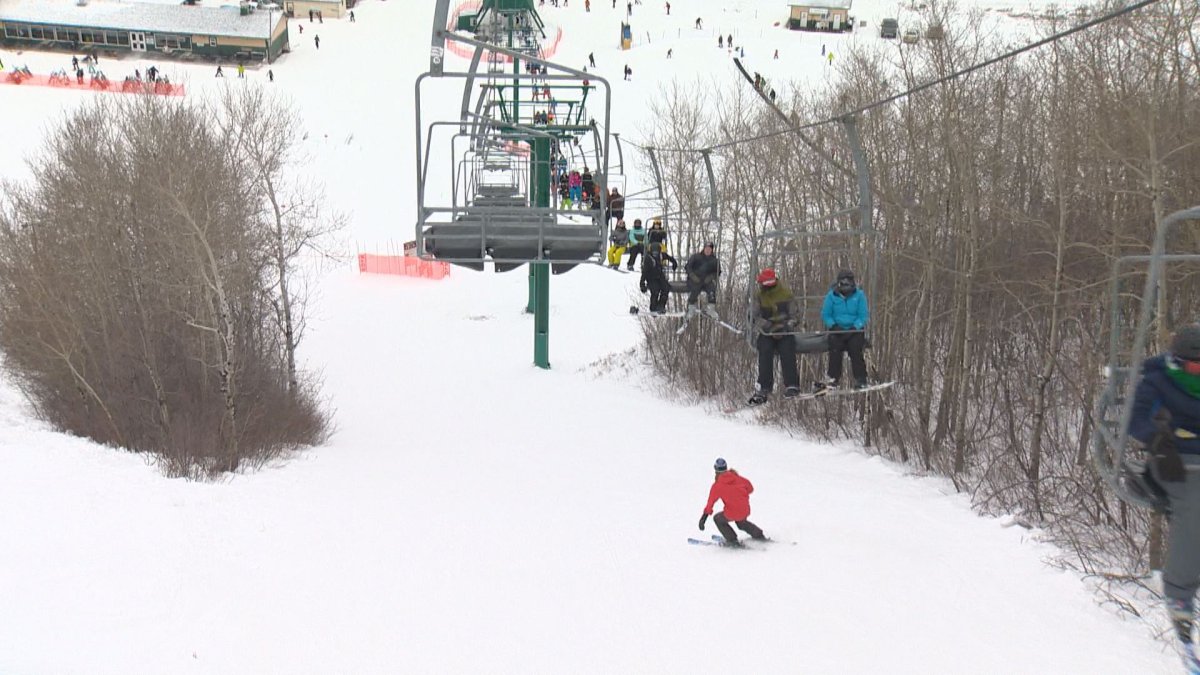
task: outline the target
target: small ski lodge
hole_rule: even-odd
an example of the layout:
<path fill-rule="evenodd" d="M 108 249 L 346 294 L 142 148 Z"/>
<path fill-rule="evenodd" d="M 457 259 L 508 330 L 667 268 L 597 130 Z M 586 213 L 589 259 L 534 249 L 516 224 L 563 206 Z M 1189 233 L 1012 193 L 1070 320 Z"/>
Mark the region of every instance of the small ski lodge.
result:
<path fill-rule="evenodd" d="M 240 61 L 273 60 L 289 49 L 286 15 L 282 11 L 255 9 L 248 4 L 209 7 L 151 2 L 122 2 L 111 0 L 71 0 L 52 2 L 32 0 L 0 0 L 0 44 L 17 49 L 38 47 L 76 52 L 152 52 L 187 57 L 195 56 Z"/>
<path fill-rule="evenodd" d="M 787 25 L 789 29 L 797 30 L 841 32 L 853 30 L 854 19 L 850 14 L 852 0 L 808 0 L 802 4 L 790 4 L 790 15 Z"/>

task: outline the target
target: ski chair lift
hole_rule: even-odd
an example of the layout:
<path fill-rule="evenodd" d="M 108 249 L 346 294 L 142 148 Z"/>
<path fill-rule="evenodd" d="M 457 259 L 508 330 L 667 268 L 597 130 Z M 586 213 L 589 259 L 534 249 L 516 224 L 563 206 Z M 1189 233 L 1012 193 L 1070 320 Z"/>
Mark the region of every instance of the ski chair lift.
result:
<path fill-rule="evenodd" d="M 1098 473 L 1120 499 L 1130 504 L 1165 512 L 1167 508 L 1165 493 L 1149 474 L 1146 463 L 1130 456 L 1132 441 L 1127 430 L 1132 417 L 1134 393 L 1141 377 L 1140 370 L 1142 361 L 1147 358 L 1152 329 L 1157 321 L 1166 321 L 1168 317 L 1156 316 L 1158 293 L 1164 292 L 1167 275 L 1167 263 L 1200 263 L 1200 253 L 1167 253 L 1168 241 L 1172 228 L 1189 221 L 1200 221 L 1200 206 L 1171 213 L 1157 224 L 1150 255 L 1127 255 L 1114 260 L 1110 285 L 1109 352 L 1104 372 L 1106 377 L 1105 385 L 1097 400 L 1093 416 L 1093 459 Z M 1132 345 L 1122 317 L 1127 316 L 1131 307 L 1121 301 L 1131 295 L 1124 286 L 1129 268 L 1142 265 L 1146 268 L 1143 291 L 1136 301 L 1136 322 L 1132 327 Z"/>
<path fill-rule="evenodd" d="M 836 221 L 857 213 L 858 206 L 811 220 L 796 227 L 763 233 L 753 240 L 750 261 L 751 277 L 747 286 L 746 336 L 750 346 L 754 348 L 757 335 L 755 324 L 758 314 L 758 306 L 754 299 L 757 289 L 756 276 L 761 269 L 772 266 L 792 291 L 797 312 L 794 330 L 786 334 L 795 335 L 797 354 L 814 354 L 828 351 L 828 337 L 833 332 L 826 329 L 821 315 L 825 298 L 838 272 L 843 269 L 853 270 L 858 286 L 866 293 L 869 303 L 873 299 L 876 283 L 875 267 L 878 256 L 877 232 L 872 228 L 858 228 L 815 230 L 808 228 L 822 222 Z M 869 321 L 866 331 L 868 342 L 871 325 Z"/>
<path fill-rule="evenodd" d="M 604 128 L 609 126 L 612 90 L 606 80 L 532 56 L 436 28 L 447 24 L 448 1 L 440 0 L 435 8 L 435 32 L 429 72 L 417 77 L 415 101 L 417 128 L 418 195 L 417 246 L 422 256 L 480 270 L 491 261 L 497 271 L 506 271 L 535 260 L 549 262 L 554 273 L 565 272 L 581 262 L 602 259 L 607 249 L 607 225 L 603 215 L 606 204 L 602 194 L 600 208 L 566 213 L 559 211 L 550 180 L 549 141 L 591 134 L 596 144 L 596 172 L 607 174 L 609 147 L 607 134 L 601 137 L 595 124 L 534 125 L 531 106 L 521 106 L 522 85 L 536 80 L 586 93 L 600 84 L 604 89 Z M 431 81 L 454 77 L 465 81 L 459 118 L 451 121 L 422 122 L 422 88 Z M 513 58 L 539 63 L 539 73 L 480 74 L 483 51 L 499 52 Z M 434 163 L 433 146 L 449 129 L 451 136 L 449 204 L 434 186 Z M 442 60 L 446 39 L 475 46 L 470 71 L 448 72 Z M 480 172 L 498 149 L 507 149 L 503 161 L 515 165 L 507 185 L 485 185 Z M 506 106 L 503 94 L 505 85 L 515 93 Z M 511 2 L 485 0 L 485 6 L 515 5 Z M 475 87 L 477 80 L 489 80 L 485 86 Z M 467 139 L 465 148 L 453 139 Z M 589 87 L 579 86 L 586 78 Z"/>

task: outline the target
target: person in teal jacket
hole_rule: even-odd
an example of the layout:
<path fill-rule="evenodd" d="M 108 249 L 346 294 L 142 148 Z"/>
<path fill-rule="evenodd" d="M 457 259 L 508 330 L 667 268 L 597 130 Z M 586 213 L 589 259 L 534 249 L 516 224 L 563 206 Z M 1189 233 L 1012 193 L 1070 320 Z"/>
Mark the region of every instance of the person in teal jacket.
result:
<path fill-rule="evenodd" d="M 627 270 L 633 271 L 635 262 L 639 256 L 643 255 L 646 232 L 643 226 L 641 219 L 635 219 L 633 227 L 629 232 L 629 256 L 627 264 Z"/>
<path fill-rule="evenodd" d="M 868 303 L 864 292 L 856 286 L 854 274 L 851 270 L 841 270 L 825 298 L 822 310 L 823 323 L 828 332 L 829 356 L 827 372 L 828 380 L 824 383 L 818 383 L 818 390 L 837 386 L 842 375 L 844 353 L 849 352 L 855 389 L 859 389 L 868 386 L 864 353 L 865 345 L 865 331 L 869 318 Z"/>

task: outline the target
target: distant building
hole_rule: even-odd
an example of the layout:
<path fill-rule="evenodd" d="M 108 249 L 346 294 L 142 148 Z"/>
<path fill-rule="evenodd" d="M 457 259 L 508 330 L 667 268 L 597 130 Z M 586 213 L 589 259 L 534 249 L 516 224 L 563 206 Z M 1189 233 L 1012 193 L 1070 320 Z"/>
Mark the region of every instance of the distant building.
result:
<path fill-rule="evenodd" d="M 853 30 L 854 19 L 850 14 L 852 0 L 809 0 L 802 4 L 790 4 L 790 14 L 787 27 L 794 30 L 827 31 L 839 32 Z"/>
<path fill-rule="evenodd" d="M 287 19 L 282 10 L 255 10 L 250 5 L 213 7 L 105 0 L 49 2 L 29 0 L 0 0 L 0 44 L 16 48 L 40 47 L 79 52 L 155 52 L 179 56 L 196 56 L 246 61 L 273 60 L 289 49 Z"/>
<path fill-rule="evenodd" d="M 347 7 L 353 7 L 355 2 L 344 0 L 287 0 L 282 3 L 285 11 L 290 16 L 307 21 L 309 12 L 320 13 L 325 18 L 342 18 L 347 12 Z"/>

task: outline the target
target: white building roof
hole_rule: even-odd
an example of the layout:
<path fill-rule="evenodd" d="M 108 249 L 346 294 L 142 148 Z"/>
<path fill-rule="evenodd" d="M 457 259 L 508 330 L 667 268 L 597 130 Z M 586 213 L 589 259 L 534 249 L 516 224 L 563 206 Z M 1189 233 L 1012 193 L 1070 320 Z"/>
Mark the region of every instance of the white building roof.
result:
<path fill-rule="evenodd" d="M 245 16 L 241 15 L 235 0 L 221 7 L 188 6 L 176 3 L 166 4 L 159 2 L 120 2 L 104 0 L 89 0 L 86 5 L 80 6 L 73 0 L 0 0 L 0 21 L 22 22 L 66 26 L 165 33 L 229 36 L 264 39 L 269 38 L 273 24 L 280 20 L 281 11 L 257 10 Z"/>
<path fill-rule="evenodd" d="M 851 9 L 852 0 L 808 0 L 804 2 L 795 2 L 789 3 L 789 7 L 813 7 L 833 9 Z"/>

